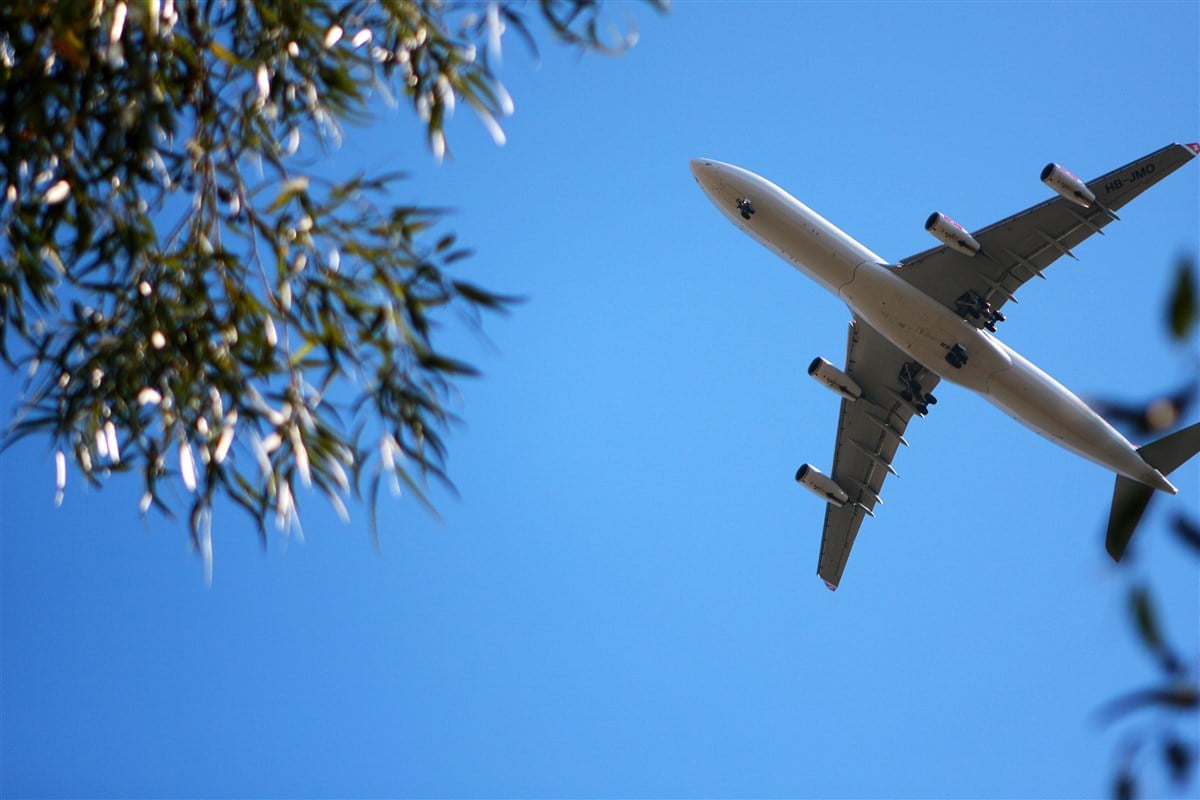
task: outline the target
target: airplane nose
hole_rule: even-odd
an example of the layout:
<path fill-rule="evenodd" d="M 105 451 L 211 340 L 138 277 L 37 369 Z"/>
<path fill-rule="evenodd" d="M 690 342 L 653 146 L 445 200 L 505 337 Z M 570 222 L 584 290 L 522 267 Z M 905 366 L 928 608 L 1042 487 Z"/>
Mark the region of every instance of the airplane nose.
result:
<path fill-rule="evenodd" d="M 708 159 L 692 159 L 689 163 L 690 171 L 697 180 L 703 181 L 705 177 L 711 176 L 717 171 L 714 162 Z"/>
<path fill-rule="evenodd" d="M 704 192 L 716 201 L 716 197 L 723 193 L 723 187 L 724 181 L 720 163 L 709 159 L 692 159 L 689 163 L 690 170 L 697 182 Z"/>

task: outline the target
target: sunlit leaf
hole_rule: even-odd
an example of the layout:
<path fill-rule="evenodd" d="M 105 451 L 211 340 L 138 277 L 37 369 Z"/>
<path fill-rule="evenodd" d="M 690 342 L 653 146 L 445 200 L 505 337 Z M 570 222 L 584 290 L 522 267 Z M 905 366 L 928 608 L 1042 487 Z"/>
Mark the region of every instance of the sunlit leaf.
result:
<path fill-rule="evenodd" d="M 227 64 L 234 66 L 239 66 L 240 60 L 223 45 L 219 42 L 215 41 L 208 42 L 208 49 L 218 58 Z"/>

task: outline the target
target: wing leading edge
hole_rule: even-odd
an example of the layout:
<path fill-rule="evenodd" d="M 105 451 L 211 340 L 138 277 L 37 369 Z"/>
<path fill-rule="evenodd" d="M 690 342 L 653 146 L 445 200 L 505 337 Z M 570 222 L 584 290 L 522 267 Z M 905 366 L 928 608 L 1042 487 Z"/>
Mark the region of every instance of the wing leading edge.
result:
<path fill-rule="evenodd" d="M 891 464 L 900 445 L 907 444 L 903 435 L 911 416 L 924 413 L 939 377 L 910 359 L 857 315 L 849 325 L 845 372 L 863 389 L 860 399 L 841 401 L 831 479 L 849 494 L 849 501 L 840 507 L 831 504 L 827 506 L 817 572 L 831 590 L 836 589 L 862 522 L 880 502 L 882 484 L 889 473 L 895 474 Z"/>

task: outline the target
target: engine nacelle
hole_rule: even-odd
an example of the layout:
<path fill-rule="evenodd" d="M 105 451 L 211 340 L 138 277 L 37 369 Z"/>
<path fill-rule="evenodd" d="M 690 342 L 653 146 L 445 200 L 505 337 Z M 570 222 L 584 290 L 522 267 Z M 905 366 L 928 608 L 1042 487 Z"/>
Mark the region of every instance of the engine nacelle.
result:
<path fill-rule="evenodd" d="M 847 492 L 832 480 L 810 464 L 804 464 L 798 470 L 795 477 L 797 482 L 831 504 L 837 507 L 842 507 L 849 499 Z"/>
<path fill-rule="evenodd" d="M 1041 171 L 1041 180 L 1061 196 L 1072 202 L 1085 208 L 1089 208 L 1096 200 L 1095 196 L 1079 178 L 1061 166 L 1055 163 L 1050 163 Z"/>
<path fill-rule="evenodd" d="M 964 228 L 952 219 L 939 212 L 935 212 L 929 216 L 925 223 L 925 229 L 935 237 L 953 249 L 968 256 L 973 256 L 981 250 L 980 245 Z"/>
<path fill-rule="evenodd" d="M 824 386 L 848 400 L 857 400 L 862 394 L 861 388 L 855 381 L 824 358 L 818 357 L 813 360 L 808 368 L 808 374 Z"/>

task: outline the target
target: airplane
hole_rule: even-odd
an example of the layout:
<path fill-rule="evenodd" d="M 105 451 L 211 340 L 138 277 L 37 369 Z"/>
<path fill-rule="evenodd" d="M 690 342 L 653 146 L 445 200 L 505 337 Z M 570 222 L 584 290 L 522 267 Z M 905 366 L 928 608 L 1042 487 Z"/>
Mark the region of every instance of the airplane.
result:
<path fill-rule="evenodd" d="M 891 264 L 779 187 L 747 169 L 710 159 L 692 159 L 689 169 L 709 199 L 738 228 L 844 301 L 852 313 L 844 371 L 818 356 L 808 368 L 809 375 L 842 398 L 831 474 L 826 476 L 811 464 L 801 465 L 794 479 L 827 502 L 817 573 L 831 591 L 840 585 L 849 554 L 865 517 L 873 515 L 885 477 L 896 472 L 891 465 L 913 415 L 924 417 L 937 399 L 931 392 L 942 379 L 970 389 L 1043 437 L 1118 474 L 1105 545 L 1110 555 L 1118 561 L 1154 491 L 1178 493 L 1166 476 L 1200 450 L 1200 422 L 1138 449 L 1075 394 L 1002 342 L 995 334 L 1006 302 L 1016 303 L 1015 291 L 1062 256 L 1118 218 L 1116 210 L 1199 154 L 1200 143 L 1172 144 L 1086 183 L 1057 163 L 1047 164 L 1040 178 L 1057 196 L 972 233 L 941 212 L 930 214 L 923 227 L 942 244 Z"/>

